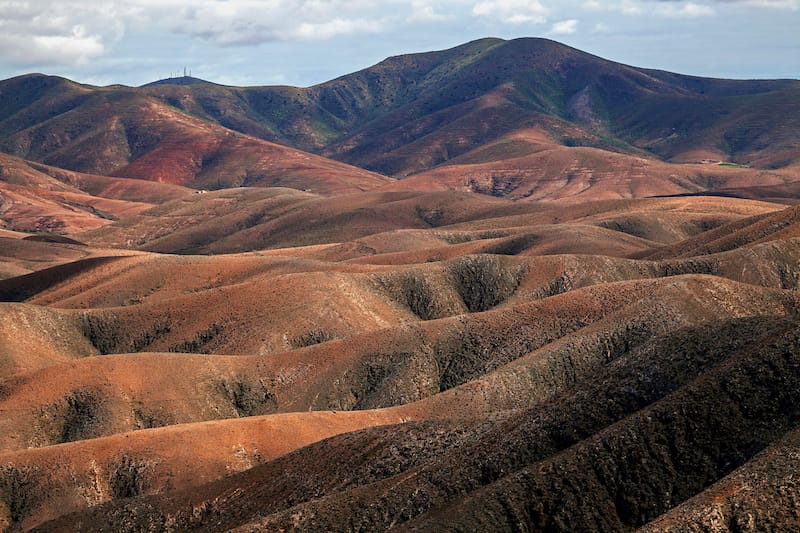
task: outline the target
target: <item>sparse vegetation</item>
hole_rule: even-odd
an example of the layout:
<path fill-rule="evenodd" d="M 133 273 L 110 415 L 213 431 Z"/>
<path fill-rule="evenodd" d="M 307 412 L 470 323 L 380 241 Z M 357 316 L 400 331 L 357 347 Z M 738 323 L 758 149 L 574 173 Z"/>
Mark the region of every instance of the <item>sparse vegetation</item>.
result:
<path fill-rule="evenodd" d="M 204 330 L 197 333 L 193 339 L 175 345 L 169 348 L 169 352 L 188 353 L 213 353 L 214 347 L 224 343 L 225 340 L 223 336 L 225 329 L 224 325 L 213 323 Z M 171 328 L 167 326 L 157 331 L 153 338 L 153 340 L 158 338 L 162 334 L 171 332 Z"/>
<path fill-rule="evenodd" d="M 402 281 L 402 293 L 404 301 L 411 311 L 422 320 L 430 320 L 436 318 L 440 318 L 439 307 L 434 293 L 435 289 L 428 284 L 422 276 L 411 273 L 406 276 Z"/>
<path fill-rule="evenodd" d="M 432 320 L 456 314 L 460 312 L 460 305 L 454 301 L 451 288 L 446 285 L 446 281 L 438 276 L 429 276 L 417 270 L 412 270 L 391 276 L 377 275 L 373 277 L 382 291 L 386 292 L 389 296 L 422 320 Z"/>
<path fill-rule="evenodd" d="M 440 225 L 443 219 L 444 215 L 443 211 L 440 209 L 428 209 L 421 207 L 417 207 L 416 211 L 419 218 L 431 227 L 436 227 Z"/>
<path fill-rule="evenodd" d="M 268 412 L 276 407 L 276 402 L 274 394 L 262 383 L 254 383 L 248 379 L 243 378 L 235 380 L 227 380 L 219 383 L 219 388 L 222 393 L 230 402 L 238 417 L 247 417 Z"/>
<path fill-rule="evenodd" d="M 145 494 L 150 487 L 149 470 L 152 468 L 148 461 L 135 458 L 126 454 L 121 457 L 119 461 L 115 464 L 110 474 L 109 485 L 114 499 L 129 498 Z"/>
<path fill-rule="evenodd" d="M 95 437 L 101 432 L 106 421 L 107 414 L 104 408 L 104 399 L 94 391 L 86 389 L 79 389 L 70 394 L 65 400 L 66 407 L 63 417 L 63 426 L 58 442 L 72 442 Z"/>
<path fill-rule="evenodd" d="M 535 245 L 537 242 L 541 240 L 540 236 L 532 234 L 526 235 L 518 235 L 506 239 L 494 246 L 490 247 L 485 250 L 485 253 L 492 254 L 513 256 L 521 253 Z"/>
<path fill-rule="evenodd" d="M 43 477 L 40 467 L 26 467 L 18 468 L 12 465 L 0 465 L 0 502 L 4 503 L 8 513 L 9 527 L 17 524 L 31 513 L 42 502 L 42 496 L 40 483 Z M 2 524 L 4 516 L 0 514 L 0 524 Z M 4 510 L 0 506 L 0 513 Z"/>
<path fill-rule="evenodd" d="M 113 353 L 119 343 L 118 323 L 113 317 L 102 315 L 95 315 L 87 313 L 81 313 L 79 317 L 82 333 L 99 352 L 103 355 Z"/>
<path fill-rule="evenodd" d="M 484 255 L 465 257 L 454 263 L 450 270 L 454 278 L 457 291 L 461 296 L 467 309 L 471 312 L 479 312 L 488 310 L 498 305 L 512 295 L 519 285 L 525 272 L 524 267 L 505 267 L 496 256 Z"/>
<path fill-rule="evenodd" d="M 470 233 L 437 233 L 436 236 L 442 239 L 449 244 L 460 244 L 477 240 L 495 239 L 505 237 L 508 235 L 508 231 L 484 231 L 486 232 Z"/>
<path fill-rule="evenodd" d="M 315 345 L 330 341 L 335 339 L 335 337 L 322 328 L 315 328 L 291 340 L 290 344 L 295 348 L 301 348 Z"/>
<path fill-rule="evenodd" d="M 226 87 L 206 83 L 96 88 L 35 74 L 0 82 L 0 152 L 0 165 L 0 529 L 56 531 L 508 530 L 588 531 L 669 530 L 800 530 L 798 468 L 800 436 L 800 218 L 798 174 L 799 82 L 713 80 L 618 65 L 543 39 L 485 39 L 449 50 L 400 57 L 314 87 Z"/>

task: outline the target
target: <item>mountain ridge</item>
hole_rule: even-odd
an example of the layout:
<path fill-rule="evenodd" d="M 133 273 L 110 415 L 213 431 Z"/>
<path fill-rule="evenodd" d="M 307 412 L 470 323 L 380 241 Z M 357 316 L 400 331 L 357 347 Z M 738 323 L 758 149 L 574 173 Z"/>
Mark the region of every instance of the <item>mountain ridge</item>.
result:
<path fill-rule="evenodd" d="M 461 155 L 527 127 L 542 127 L 554 146 L 588 146 L 622 154 L 643 155 L 674 163 L 714 159 L 774 170 L 800 165 L 796 152 L 800 80 L 735 80 L 706 78 L 622 65 L 547 39 L 525 38 L 506 41 L 487 37 L 446 50 L 388 57 L 376 65 L 306 88 L 284 86 L 228 87 L 186 77 L 188 85 L 156 82 L 139 88 L 93 88 L 56 78 L 20 77 L 0 83 L 0 148 L 15 155 L 78 167 L 79 163 L 49 150 L 29 153 L 22 132 L 47 116 L 74 111 L 85 99 L 108 92 L 104 106 L 120 107 L 132 98 L 162 102 L 175 110 L 247 135 L 312 152 L 384 174 L 401 177 L 433 169 Z M 36 101 L 41 113 L 22 113 L 8 94 L 23 91 Z M 53 95 L 53 86 L 61 83 L 66 96 Z"/>
<path fill-rule="evenodd" d="M 484 38 L 445 50 L 394 56 L 365 69 L 310 87 L 229 87 L 189 77 L 169 79 L 142 87 L 92 87 L 54 76 L 31 74 L 0 81 L 0 151 L 27 162 L 6 165 L 20 172 L 16 178 L 5 172 L 5 182 L 15 181 L 13 195 L 30 208 L 6 211 L 6 228 L 65 232 L 108 224 L 109 219 L 91 209 L 78 221 L 68 202 L 92 205 L 108 201 L 82 197 L 42 204 L 35 198 L 43 185 L 32 191 L 20 189 L 24 166 L 46 165 L 51 176 L 59 169 L 97 176 L 88 180 L 99 185 L 99 177 L 132 178 L 209 190 L 237 187 L 286 187 L 325 196 L 372 191 L 466 191 L 524 201 L 582 202 L 589 200 L 696 194 L 741 194 L 754 199 L 782 197 L 789 203 L 800 173 L 800 80 L 719 80 L 626 66 L 546 39 L 528 38 L 509 40 Z M 160 204 L 152 189 L 146 203 Z"/>
<path fill-rule="evenodd" d="M 203 84 L 206 85 L 222 86 L 224 85 L 188 75 L 178 76 L 161 79 L 141 85 L 140 87 L 149 87 L 161 85 L 178 85 L 182 86 Z"/>
<path fill-rule="evenodd" d="M 616 75 L 623 85 L 600 88 L 608 92 L 624 89 L 632 80 L 647 89 L 666 88 L 670 94 L 682 96 L 730 97 L 800 89 L 800 82 L 793 80 L 721 80 L 676 74 L 652 69 L 641 69 L 606 60 L 546 39 L 518 39 L 509 41 L 484 38 L 448 50 L 391 57 L 371 67 L 307 88 L 245 88 L 241 94 L 246 99 L 259 100 L 288 91 L 296 98 L 297 113 L 308 117 L 294 117 L 296 124 L 284 124 L 281 130 L 289 132 L 291 142 L 308 149 L 320 150 L 320 143 L 312 136 L 304 140 L 294 131 L 313 122 L 327 120 L 327 126 L 335 130 L 344 120 L 364 124 L 363 136 L 371 137 L 371 143 L 392 147 L 392 141 L 382 130 L 403 127 L 403 118 L 392 114 L 406 106 L 403 115 L 430 114 L 469 101 L 475 95 L 489 93 L 509 82 L 520 84 L 519 72 L 529 72 L 543 86 L 538 91 L 529 85 L 512 93 L 512 103 L 531 120 L 530 111 L 549 112 L 552 117 L 567 118 L 570 100 L 588 87 L 599 69 L 602 76 Z M 321 150 L 326 154 L 370 168 L 375 156 L 369 152 L 362 158 L 347 146 L 359 133 L 350 131 Z M 566 88 L 547 79 L 554 71 L 569 78 Z M 385 107 L 384 118 L 376 117 L 370 104 L 376 102 Z M 394 168 L 374 167 L 382 172 L 395 175 Z M 424 94 L 433 87 L 437 94 Z M 253 109 L 258 115 L 259 106 L 254 104 Z M 446 93 L 444 101 L 437 93 Z"/>

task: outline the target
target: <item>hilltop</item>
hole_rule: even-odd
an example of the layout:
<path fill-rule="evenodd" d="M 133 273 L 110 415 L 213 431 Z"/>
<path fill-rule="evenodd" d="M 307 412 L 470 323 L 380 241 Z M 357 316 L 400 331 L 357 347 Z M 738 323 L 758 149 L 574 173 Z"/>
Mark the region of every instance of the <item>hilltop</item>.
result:
<path fill-rule="evenodd" d="M 168 104 L 148 96 L 138 89 L 123 87 L 96 88 L 80 85 L 61 78 L 30 75 L 0 82 L 0 150 L 26 159 L 69 170 L 98 175 L 132 178 L 204 188 L 219 188 L 253 185 L 269 186 L 282 185 L 328 193 L 352 192 L 376 188 L 389 182 L 388 178 L 332 160 L 242 134 L 183 112 Z"/>
<path fill-rule="evenodd" d="M 397 57 L 313 87 L 230 87 L 181 76 L 138 87 L 95 87 L 37 74 L 0 81 L 0 530 L 5 531 L 670 531 L 798 531 L 800 418 L 800 82 L 793 80 L 736 81 L 700 78 L 621 65 L 545 39 L 484 39 L 446 50 Z"/>
<path fill-rule="evenodd" d="M 482 39 L 445 51 L 392 57 L 372 67 L 307 89 L 287 87 L 229 88 L 220 92 L 203 88 L 154 90 L 151 94 L 236 129 L 314 151 L 390 175 L 405 175 L 428 169 L 518 130 L 541 126 L 554 143 L 565 146 L 592 146 L 621 153 L 646 154 L 671 162 L 698 162 L 709 158 L 775 169 L 797 163 L 790 148 L 796 144 L 797 97 L 800 80 L 733 81 L 687 76 L 614 63 L 546 39 Z"/>
<path fill-rule="evenodd" d="M 163 85 L 176 85 L 180 86 L 203 85 L 211 85 L 220 86 L 218 84 L 188 75 L 172 77 L 159 80 L 142 85 L 142 87 L 149 87 Z"/>
<path fill-rule="evenodd" d="M 800 103 L 800 80 L 727 80 L 696 77 L 621 65 L 546 39 L 481 39 L 448 50 L 392 57 L 372 67 L 311 87 L 226 87 L 187 77 L 163 80 L 140 88 L 82 86 L 63 79 L 32 75 L 0 82 L 0 150 L 23 158 L 81 172 L 164 181 L 208 189 L 236 186 L 283 186 L 327 194 L 386 187 L 421 190 L 456 189 L 519 199 L 574 200 L 576 196 L 617 198 L 698 193 L 747 187 L 778 187 L 800 180 Z M 385 176 L 414 179 L 393 184 Z"/>

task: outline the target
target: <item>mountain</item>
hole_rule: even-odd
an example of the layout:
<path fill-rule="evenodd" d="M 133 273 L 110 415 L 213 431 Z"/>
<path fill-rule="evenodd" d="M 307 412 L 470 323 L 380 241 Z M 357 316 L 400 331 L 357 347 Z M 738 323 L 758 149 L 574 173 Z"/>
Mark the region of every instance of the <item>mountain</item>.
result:
<path fill-rule="evenodd" d="M 423 262 L 426 247 L 433 258 L 453 254 L 488 252 L 515 255 L 534 251 L 539 254 L 594 252 L 618 256 L 650 249 L 654 244 L 686 238 L 747 216 L 773 212 L 780 207 L 766 203 L 707 198 L 656 199 L 634 203 L 622 201 L 591 202 L 568 209 L 561 205 L 515 202 L 462 192 L 446 191 L 431 193 L 409 191 L 366 193 L 329 198 L 277 187 L 263 190 L 239 188 L 180 198 L 103 228 L 76 234 L 77 239 L 102 247 L 125 247 L 133 244 L 139 249 L 164 253 L 228 253 L 283 248 L 318 258 L 379 260 L 383 253 L 411 254 L 401 262 Z M 447 244 L 456 244 L 460 252 L 449 251 Z M 402 259 L 393 254 L 392 263 Z"/>
<path fill-rule="evenodd" d="M 429 169 L 521 129 L 543 128 L 554 145 L 592 146 L 622 153 L 645 154 L 674 163 L 712 159 L 742 163 L 765 168 L 782 168 L 796 163 L 799 80 L 737 81 L 694 77 L 620 65 L 545 39 L 484 39 L 444 51 L 393 57 L 359 72 L 306 89 L 287 87 L 233 88 L 228 89 L 159 87 L 149 93 L 181 108 L 251 134 L 326 154 L 341 160 L 391 175 L 402 176 Z"/>
<path fill-rule="evenodd" d="M 180 186 L 134 179 L 124 179 L 78 173 L 30 162 L 0 153 L 0 225 L 13 230 L 35 232 L 74 233 L 100 227 L 119 219 L 148 209 L 159 203 L 175 199 L 190 194 L 191 190 Z"/>
<path fill-rule="evenodd" d="M 94 527 L 141 529 L 169 524 L 177 529 L 203 528 L 214 531 L 327 530 L 371 529 L 430 530 L 468 529 L 497 531 L 512 530 L 522 524 L 557 531 L 597 530 L 623 531 L 637 528 L 715 477 L 734 471 L 725 481 L 728 491 L 714 490 L 704 501 L 690 501 L 689 521 L 682 520 L 682 508 L 654 524 L 654 531 L 666 522 L 678 530 L 704 519 L 712 523 L 715 493 L 724 503 L 740 501 L 742 494 L 766 486 L 784 502 L 792 499 L 782 491 L 794 486 L 790 475 L 797 434 L 779 438 L 794 419 L 787 406 L 793 395 L 787 390 L 773 399 L 768 385 L 736 377 L 762 373 L 775 380 L 775 368 L 788 371 L 784 379 L 792 383 L 796 374 L 781 364 L 798 345 L 789 320 L 733 319 L 712 330 L 703 326 L 682 328 L 659 336 L 617 358 L 615 382 L 626 384 L 625 392 L 609 387 L 606 369 L 599 370 L 595 380 L 583 380 L 566 395 L 561 394 L 528 409 L 495 416 L 491 423 L 449 422 L 414 422 L 381 426 L 333 437 L 248 470 L 193 489 L 178 490 L 168 496 L 136 497 L 65 516 L 43 527 L 41 531 L 88 530 Z M 780 525 L 791 530 L 797 523 L 790 511 L 769 516 L 761 492 L 759 499 L 745 498 L 742 506 L 724 506 L 724 515 L 738 521 L 758 516 L 758 526 Z M 773 437 L 777 441 L 751 465 L 738 469 L 753 448 L 763 448 Z M 777 475 L 766 480 L 758 474 L 769 468 L 769 457 L 779 458 L 783 485 Z M 747 407 L 755 404 L 775 422 L 765 428 Z M 702 364 L 680 363 L 702 354 L 713 370 L 704 370 Z M 761 357 L 748 360 L 745 353 L 762 341 Z M 146 471 L 153 483 L 168 478 L 153 467 Z M 674 414 L 685 410 L 695 414 L 689 421 Z M 646 381 L 648 376 L 662 380 L 657 388 Z M 712 422 L 720 411 L 727 415 L 720 424 Z M 655 490 L 669 485 L 669 496 Z M 730 395 L 716 393 L 723 386 Z"/>
<path fill-rule="evenodd" d="M 191 76 L 183 75 L 185 76 L 172 77 L 159 80 L 144 85 L 141 87 L 147 87 L 163 85 L 176 85 L 180 86 L 201 85 L 219 85 L 212 82 Z"/>
<path fill-rule="evenodd" d="M 515 132 L 433 168 L 387 185 L 386 190 L 452 190 L 467 191 L 525 201 L 554 201 L 572 203 L 604 199 L 635 198 L 696 194 L 736 194 L 736 189 L 758 187 L 741 193 L 745 197 L 759 198 L 773 190 L 796 187 L 798 175 L 797 168 L 786 170 L 763 170 L 709 162 L 697 164 L 670 164 L 648 157 L 618 153 L 591 147 L 565 147 L 542 141 L 542 130 Z"/>
<path fill-rule="evenodd" d="M 546 279 L 564 279 L 556 268 L 545 274 L 546 258 L 469 256 L 425 267 L 386 269 L 307 264 L 261 256 L 182 259 L 147 255 L 84 266 L 58 285 L 45 286 L 24 304 L 4 304 L 5 324 L 26 325 L 8 338 L 4 362 L 2 470 L 3 498 L 29 527 L 73 509 L 81 514 L 59 518 L 47 529 L 133 529 L 144 523 L 175 522 L 177 530 L 198 527 L 224 530 L 259 523 L 267 530 L 285 526 L 291 514 L 329 531 L 367 523 L 371 529 L 458 520 L 494 530 L 511 517 L 480 511 L 509 503 L 526 521 L 565 522 L 581 530 L 617 520 L 628 528 L 644 524 L 742 465 L 797 424 L 792 403 L 798 303 L 797 293 L 708 275 L 684 274 L 658 266 L 642 279 L 641 264 L 575 263 L 564 272 L 591 272 L 584 283 L 553 285 Z M 650 468 L 646 480 L 623 467 L 632 455 Z M 575 489 L 586 497 L 581 511 L 562 514 Z M 33 361 L 23 356 L 34 340 L 44 348 L 49 359 Z M 665 501 L 644 487 L 673 487 L 673 496 Z M 618 494 L 628 503 L 611 514 L 602 511 Z M 531 517 L 525 511 L 533 497 L 547 505 Z M 481 283 L 465 284 L 457 277 L 475 271 Z M 173 443 L 207 443 L 200 452 Z M 442 310 L 426 320 L 412 310 Z M 406 294 L 431 298 L 419 308 Z M 598 461 L 612 469 L 613 475 L 591 468 Z M 184 512 L 201 506 L 213 516 Z M 107 357 L 135 349 L 154 352 Z M 296 300 L 322 302 L 327 305 L 295 305 Z M 535 484 L 531 497 L 518 483 Z M 485 290 L 486 301 L 475 297 L 474 289 Z M 745 250 L 735 262 L 756 257 Z M 399 281 L 412 292 L 391 289 Z M 684 273 L 698 268 L 686 260 Z M 185 350 L 213 355 L 180 354 Z"/>
<path fill-rule="evenodd" d="M 694 193 L 752 186 L 777 187 L 800 180 L 800 80 L 720 80 L 638 68 L 615 63 L 545 39 L 481 39 L 449 50 L 393 57 L 366 69 L 311 87 L 226 87 L 187 77 L 162 80 L 140 88 L 83 86 L 61 79 L 33 75 L 0 82 L 0 150 L 24 158 L 83 172 L 171 182 L 209 189 L 243 185 L 289 187 L 327 194 L 376 189 L 392 182 L 370 171 L 399 178 L 415 176 L 411 182 L 388 185 L 397 189 L 457 189 L 522 199 L 581 200 L 575 196 L 617 198 Z M 343 165 L 286 147 L 312 152 L 359 168 Z"/>
<path fill-rule="evenodd" d="M 687 197 L 601 201 L 576 204 L 526 203 L 461 192 L 374 192 L 328 197 L 290 189 L 238 189 L 183 195 L 108 227 L 81 234 L 83 244 L 0 235 L 7 277 L 0 281 L 0 522 L 15 528 L 130 530 L 161 523 L 215 530 L 285 528 L 295 519 L 304 528 L 440 528 L 456 519 L 464 528 L 497 529 L 515 518 L 560 529 L 630 529 L 656 519 L 681 524 L 675 515 L 717 480 L 732 483 L 747 471 L 765 472 L 760 449 L 782 446 L 782 436 L 800 425 L 793 409 L 800 253 L 796 231 L 797 208 L 737 198 Z M 561 513 L 576 491 L 582 495 L 580 512 Z M 625 466 L 629 457 L 640 457 L 646 480 Z M 137 237 L 146 251 L 120 250 Z M 673 491 L 667 500 L 657 498 L 667 486 Z M 231 254 L 249 245 L 258 251 Z"/>
<path fill-rule="evenodd" d="M 543 39 L 485 39 L 444 51 L 395 57 L 362 71 L 313 87 L 228 87 L 180 77 L 141 87 L 93 87 L 35 74 L 0 82 L 0 531 L 796 531 L 800 440 L 800 228 L 797 81 L 710 80 L 624 66 Z"/>
<path fill-rule="evenodd" d="M 135 89 L 122 87 L 96 88 L 79 85 L 64 79 L 31 75 L 4 81 L 0 85 L 0 150 L 17 156 L 74 171 L 118 177 L 136 178 L 208 189 L 245 185 L 281 185 L 327 193 L 353 192 L 375 188 L 392 180 L 364 170 L 241 134 L 182 112 Z"/>

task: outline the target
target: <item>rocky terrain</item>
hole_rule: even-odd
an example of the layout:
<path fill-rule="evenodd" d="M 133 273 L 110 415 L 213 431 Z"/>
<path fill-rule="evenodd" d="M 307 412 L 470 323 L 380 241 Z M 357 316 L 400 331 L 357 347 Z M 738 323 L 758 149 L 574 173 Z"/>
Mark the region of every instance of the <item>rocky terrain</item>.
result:
<path fill-rule="evenodd" d="M 234 88 L 200 82 L 97 88 L 37 74 L 0 82 L 0 394 L 0 531 L 767 531 L 800 529 L 796 475 L 800 403 L 800 213 L 798 204 L 798 82 L 712 80 L 623 66 L 547 41 L 490 39 L 444 51 L 389 59 L 375 67 L 310 88 Z"/>

